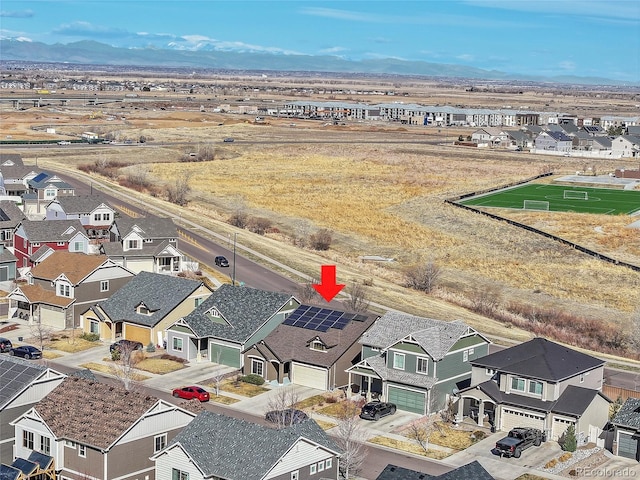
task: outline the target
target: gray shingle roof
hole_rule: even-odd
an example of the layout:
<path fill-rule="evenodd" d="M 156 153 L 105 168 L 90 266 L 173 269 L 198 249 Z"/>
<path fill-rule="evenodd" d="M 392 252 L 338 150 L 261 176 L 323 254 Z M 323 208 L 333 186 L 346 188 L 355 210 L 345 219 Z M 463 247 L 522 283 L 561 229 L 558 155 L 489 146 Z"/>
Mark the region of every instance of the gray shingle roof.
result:
<path fill-rule="evenodd" d="M 480 358 L 471 362 L 475 366 L 494 369 L 501 372 L 510 373 L 553 382 L 558 382 L 603 365 L 604 361 L 543 338 L 538 337 L 529 341 Z"/>
<path fill-rule="evenodd" d="M 41 242 L 39 243 L 51 242 L 68 241 L 74 235 L 81 233 L 86 236 L 84 228 L 79 219 L 73 220 L 44 220 L 40 221 L 24 220 L 21 223 L 27 238 L 31 242 Z M 69 232 L 66 231 L 72 228 Z"/>
<path fill-rule="evenodd" d="M 170 446 L 178 443 L 203 473 L 205 478 L 214 476 L 230 480 L 260 480 L 299 439 L 306 439 L 336 453 L 340 453 L 335 444 L 314 420 L 310 419 L 302 423 L 278 430 L 205 410 L 193 420 L 170 442 Z"/>
<path fill-rule="evenodd" d="M 44 366 L 18 358 L 3 354 L 0 358 L 0 410 L 4 409 L 7 404 L 17 395 L 29 385 L 47 372 L 48 368 Z"/>
<path fill-rule="evenodd" d="M 552 411 L 556 413 L 565 414 L 575 416 L 581 416 L 592 402 L 595 397 L 601 393 L 596 390 L 573 385 L 568 385 L 553 406 Z"/>
<path fill-rule="evenodd" d="M 235 287 L 228 284 L 224 284 L 209 297 L 191 313 L 183 319 L 199 338 L 212 337 L 238 342 L 244 342 L 261 326 L 288 303 L 293 297 L 289 294 L 261 290 L 248 287 Z M 215 309 L 221 314 L 221 322 L 213 322 L 207 314 L 211 309 Z"/>
<path fill-rule="evenodd" d="M 629 397 L 612 420 L 613 424 L 626 427 L 630 427 L 640 431 L 640 398 L 635 398 Z"/>
<path fill-rule="evenodd" d="M 111 297 L 99 304 L 112 321 L 125 320 L 132 323 L 153 327 L 163 319 L 190 295 L 202 285 L 201 281 L 142 271 L 134 277 L 125 285 L 111 295 Z M 151 315 L 138 314 L 135 309 L 142 303 L 152 311 Z"/>
<path fill-rule="evenodd" d="M 121 238 L 126 236 L 136 227 L 142 231 L 141 235 L 147 239 L 170 238 L 176 238 L 178 235 L 176 226 L 170 218 L 154 216 L 150 216 L 137 218 L 121 217 L 116 219 L 114 223 Z"/>
<path fill-rule="evenodd" d="M 478 461 L 475 460 L 470 463 L 459 467 L 438 476 L 432 475 L 401 467 L 389 464 L 385 468 L 375 480 L 463 480 L 494 480 L 494 477 L 491 476 Z"/>
<path fill-rule="evenodd" d="M 414 373 L 396 369 L 388 368 L 386 364 L 386 360 L 381 356 L 373 356 L 375 357 L 370 357 L 365 360 L 369 365 L 382 380 L 429 389 L 435 384 L 436 379 L 426 375 Z"/>
<path fill-rule="evenodd" d="M 57 177 L 46 172 L 41 173 L 47 176 L 40 179 L 40 175 L 29 181 L 28 184 L 31 188 L 36 189 L 42 189 L 50 185 L 53 185 L 61 189 L 69 189 L 73 190 L 75 188 L 66 182 Z"/>
<path fill-rule="evenodd" d="M 91 212 L 102 205 L 107 205 L 103 197 L 98 195 L 79 195 L 77 196 L 63 196 L 57 197 L 55 201 L 59 204 L 67 215 L 72 214 L 87 214 Z"/>
<path fill-rule="evenodd" d="M 414 316 L 398 312 L 387 312 L 375 322 L 373 326 L 362 336 L 359 343 L 383 349 L 391 346 L 410 334 L 430 356 L 436 360 L 442 359 L 450 349 L 466 331 L 470 327 L 458 320 L 450 322 Z"/>
<path fill-rule="evenodd" d="M 101 251 L 105 253 L 105 255 L 112 257 L 120 257 L 120 256 L 129 258 L 138 257 L 157 257 L 165 249 L 170 246 L 177 250 L 176 245 L 167 240 L 163 240 L 156 243 L 144 243 L 141 249 L 134 249 L 125 251 L 121 242 L 108 242 L 102 243 L 100 247 Z"/>
<path fill-rule="evenodd" d="M 0 153 L 0 165 L 5 163 L 6 162 L 10 162 L 17 166 L 19 165 L 20 166 L 24 165 L 23 160 L 20 154 L 6 153 Z"/>
<path fill-rule="evenodd" d="M 10 200 L 4 200 L 0 202 L 0 228 L 11 228 L 15 227 L 18 223 L 26 217 L 21 209 L 17 206 L 15 202 Z"/>

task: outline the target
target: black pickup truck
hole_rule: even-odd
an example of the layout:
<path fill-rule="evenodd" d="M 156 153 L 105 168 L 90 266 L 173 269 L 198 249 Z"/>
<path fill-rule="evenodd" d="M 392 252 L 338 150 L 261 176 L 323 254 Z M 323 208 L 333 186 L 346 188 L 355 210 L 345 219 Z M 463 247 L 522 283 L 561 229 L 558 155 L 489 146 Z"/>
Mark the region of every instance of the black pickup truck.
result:
<path fill-rule="evenodd" d="M 541 430 L 533 428 L 518 427 L 511 430 L 507 436 L 497 442 L 495 448 L 498 453 L 505 456 L 519 458 L 521 455 L 522 451 L 532 446 L 540 446 L 543 440 L 543 434 Z"/>

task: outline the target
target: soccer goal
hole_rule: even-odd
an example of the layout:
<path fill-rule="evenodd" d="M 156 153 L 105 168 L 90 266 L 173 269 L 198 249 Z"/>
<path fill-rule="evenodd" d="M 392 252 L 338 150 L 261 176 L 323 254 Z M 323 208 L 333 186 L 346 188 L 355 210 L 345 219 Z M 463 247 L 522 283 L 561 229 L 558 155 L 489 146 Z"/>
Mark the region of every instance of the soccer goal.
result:
<path fill-rule="evenodd" d="M 587 191 L 565 190 L 564 191 L 563 198 L 566 199 L 571 199 L 588 200 L 588 193 Z"/>
<path fill-rule="evenodd" d="M 524 200 L 523 207 L 523 209 L 528 210 L 544 210 L 549 211 L 549 201 L 533 200 Z"/>

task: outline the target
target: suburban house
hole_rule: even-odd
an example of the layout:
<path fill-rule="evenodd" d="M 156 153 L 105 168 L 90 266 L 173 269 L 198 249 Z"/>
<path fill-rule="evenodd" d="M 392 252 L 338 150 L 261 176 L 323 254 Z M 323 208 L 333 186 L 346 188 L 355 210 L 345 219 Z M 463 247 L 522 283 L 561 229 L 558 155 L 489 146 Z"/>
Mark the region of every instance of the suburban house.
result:
<path fill-rule="evenodd" d="M 53 175 L 46 172 L 41 172 L 27 182 L 29 192 L 23 195 L 24 212 L 28 215 L 40 216 L 44 216 L 46 212 L 46 206 L 54 199 L 63 196 L 73 196 L 75 193 L 75 188 L 56 175 Z"/>
<path fill-rule="evenodd" d="M 22 202 L 22 196 L 29 191 L 28 181 L 38 175 L 39 171 L 30 166 L 25 166 L 20 155 L 15 154 L 0 154 L 0 175 L 3 190 L 2 194 L 15 199 L 16 202 Z"/>
<path fill-rule="evenodd" d="M 496 127 L 484 127 L 472 133 L 471 140 L 479 146 L 484 146 L 495 147 L 507 145 L 508 139 L 508 133 Z"/>
<path fill-rule="evenodd" d="M 138 391 L 127 391 L 121 387 L 90 381 L 77 377 L 68 377 L 48 395 L 13 421 L 16 433 L 15 456 L 26 460 L 33 451 L 52 457 L 57 478 L 80 480 L 88 478 L 103 480 L 119 479 L 130 480 L 145 478 L 155 480 L 154 464 L 150 457 L 163 450 L 176 435 L 195 417 L 194 413 Z"/>
<path fill-rule="evenodd" d="M 110 229 L 109 236 L 109 242 L 100 244 L 100 252 L 106 254 L 116 262 L 137 273 L 144 271 L 159 273 L 179 273 L 182 269 L 182 254 L 178 249 L 178 234 L 176 226 L 170 218 L 149 216 L 147 217 L 134 218 L 122 217 L 116 218 Z"/>
<path fill-rule="evenodd" d="M 532 146 L 531 137 L 525 131 L 519 130 L 506 130 L 507 136 L 508 144 L 511 148 L 523 150 Z"/>
<path fill-rule="evenodd" d="M 89 240 L 82 225 L 79 220 L 66 220 L 34 221 L 25 219 L 19 223 L 14 232 L 14 253 L 18 261 L 18 268 L 33 266 L 32 256 L 41 248 L 49 248 L 56 251 L 61 250 L 72 252 L 88 253 L 89 247 Z"/>
<path fill-rule="evenodd" d="M 162 346 L 166 338 L 166 329 L 180 318 L 190 313 L 212 293 L 211 289 L 202 281 L 147 272 L 140 272 L 106 299 L 86 310 L 81 317 L 81 328 L 88 333 L 99 333 L 101 340 L 113 341 L 122 338 L 140 342 L 144 345 L 152 344 Z"/>
<path fill-rule="evenodd" d="M 468 384 L 471 376 L 471 361 L 488 354 L 489 341 L 471 327 L 458 320 L 450 322 L 414 316 L 398 312 L 387 312 L 374 323 L 361 337 L 362 359 L 359 363 L 347 369 L 350 389 L 353 383 L 370 398 L 373 391 L 388 402 L 396 403 L 398 409 L 427 415 L 443 408 L 452 394 Z"/>
<path fill-rule="evenodd" d="M 560 152 L 571 152 L 572 148 L 572 138 L 560 131 L 543 131 L 535 138 L 534 147 L 537 150 L 542 150 Z"/>
<path fill-rule="evenodd" d="M 433 475 L 389 464 L 385 468 L 375 480 L 458 480 L 462 479 L 467 480 L 494 480 L 494 477 L 486 471 L 483 467 L 476 459 L 468 464 L 461 466 L 450 471 L 439 475 Z"/>
<path fill-rule="evenodd" d="M 17 418 L 42 399 L 63 381 L 65 375 L 38 363 L 7 355 L 1 355 L 0 360 L 0 415 L 0 463 L 11 464 L 14 459 L 14 427 L 9 423 Z"/>
<path fill-rule="evenodd" d="M 223 284 L 192 312 L 175 322 L 167 331 L 167 353 L 189 360 L 207 359 L 212 362 L 241 369 L 244 365 L 244 358 L 242 352 L 252 345 L 262 340 L 280 324 L 299 306 L 299 302 L 290 294 L 272 292 L 246 287 L 235 287 L 229 284 Z"/>
<path fill-rule="evenodd" d="M 155 480 L 285 480 L 338 479 L 340 451 L 333 441 L 314 420 L 309 419 L 301 423 L 278 429 L 267 427 L 224 415 L 206 411 L 201 413 L 174 438 L 169 442 L 167 447 L 152 457 L 155 462 Z"/>
<path fill-rule="evenodd" d="M 4 282 L 14 282 L 17 277 L 17 259 L 13 253 L 7 248 L 4 245 L 0 244 L 0 285 Z M 6 288 L 11 285 L 11 283 L 3 285 L 3 290 L 10 290 L 14 287 Z"/>
<path fill-rule="evenodd" d="M 613 453 L 619 456 L 626 457 L 640 462 L 640 398 L 635 398 L 629 397 L 611 421 L 611 424 L 614 428 L 614 442 Z"/>
<path fill-rule="evenodd" d="M 640 136 L 624 135 L 620 135 L 612 140 L 611 148 L 613 157 L 630 158 L 635 158 L 640 157 Z"/>
<path fill-rule="evenodd" d="M 26 218 L 22 211 L 13 200 L 2 200 L 0 203 L 0 243 L 7 247 L 13 247 L 13 235 L 16 228 L 19 223 Z"/>
<path fill-rule="evenodd" d="M 81 253 L 71 253 L 63 251 L 54 251 L 40 263 L 32 268 L 25 276 L 29 283 L 17 286 L 9 295 L 9 317 L 17 316 L 28 319 L 29 323 L 38 322 L 48 326 L 62 329 L 80 326 L 80 315 L 92 305 L 108 298 L 133 278 L 134 274 L 103 255 L 88 255 Z"/>
<path fill-rule="evenodd" d="M 371 326 L 378 316 L 352 313 L 309 305 L 299 305 L 287 318 L 262 340 L 254 344 L 244 351 L 245 372 L 259 375 L 275 384 L 291 383 L 323 390 L 332 390 L 337 387 L 347 385 L 348 379 L 347 369 L 361 360 L 361 347 L 358 341 L 364 332 Z"/>
<path fill-rule="evenodd" d="M 46 207 L 46 220 L 67 220 L 78 219 L 84 227 L 89 238 L 96 239 L 109 238 L 109 230 L 115 218 L 116 211 L 103 200 L 100 196 L 94 195 L 82 195 L 78 196 L 66 196 L 58 197 L 50 202 Z"/>
<path fill-rule="evenodd" d="M 518 426 L 537 428 L 545 432 L 548 439 L 558 440 L 570 424 L 574 425 L 580 445 L 588 440 L 594 442 L 607 422 L 610 401 L 602 393 L 604 361 L 543 338 L 537 337 L 527 342 L 472 360 L 471 386 L 459 392 L 457 421 L 462 421 L 463 417 L 469 415 L 477 419 L 479 425 L 483 425 L 485 414 L 497 430 L 507 431 Z"/>

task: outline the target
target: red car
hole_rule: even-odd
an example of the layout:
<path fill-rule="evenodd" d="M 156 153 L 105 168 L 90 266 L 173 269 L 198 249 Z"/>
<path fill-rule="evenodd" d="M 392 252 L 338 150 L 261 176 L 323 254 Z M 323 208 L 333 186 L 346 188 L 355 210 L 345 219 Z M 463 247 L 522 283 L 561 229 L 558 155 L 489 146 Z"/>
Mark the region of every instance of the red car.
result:
<path fill-rule="evenodd" d="M 176 397 L 185 399 L 190 400 L 195 398 L 201 402 L 209 401 L 210 397 L 209 392 L 198 386 L 185 386 L 187 387 L 178 388 L 173 390 L 172 395 Z"/>

